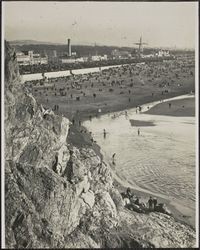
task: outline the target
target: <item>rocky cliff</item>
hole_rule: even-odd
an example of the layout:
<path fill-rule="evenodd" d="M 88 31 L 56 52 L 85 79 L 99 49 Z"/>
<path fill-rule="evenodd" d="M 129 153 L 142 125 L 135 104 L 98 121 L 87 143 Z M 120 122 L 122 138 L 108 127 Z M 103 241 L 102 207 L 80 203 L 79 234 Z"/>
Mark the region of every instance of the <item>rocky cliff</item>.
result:
<path fill-rule="evenodd" d="M 70 123 L 67 118 L 55 115 L 51 110 L 47 110 L 37 104 L 34 98 L 24 86 L 20 78 L 14 50 L 5 42 L 5 115 L 4 119 L 5 135 L 5 239 L 7 248 L 88 248 L 111 247 L 189 247 L 195 245 L 195 233 L 191 228 L 176 221 L 171 217 L 157 213 L 153 213 L 149 215 L 143 215 L 127 210 L 123 207 L 123 203 L 120 193 L 113 187 L 112 178 L 109 166 L 102 162 L 91 148 L 77 148 L 69 144 L 67 139 Z"/>

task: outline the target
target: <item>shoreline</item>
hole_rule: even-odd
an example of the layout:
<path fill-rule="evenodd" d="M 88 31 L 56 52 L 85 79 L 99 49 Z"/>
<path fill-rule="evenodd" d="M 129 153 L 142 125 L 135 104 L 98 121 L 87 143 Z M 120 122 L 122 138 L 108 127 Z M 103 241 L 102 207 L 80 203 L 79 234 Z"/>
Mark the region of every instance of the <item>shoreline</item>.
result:
<path fill-rule="evenodd" d="M 64 112 L 67 118 L 68 117 L 70 119 L 74 118 L 76 121 L 80 120 L 83 122 L 89 120 L 91 116 L 91 118 L 97 118 L 104 115 L 109 114 L 116 112 L 121 112 L 127 110 L 127 111 L 131 109 L 136 108 L 136 106 L 141 106 L 160 101 L 162 97 L 162 100 L 167 100 L 172 98 L 176 98 L 180 96 L 183 96 L 188 95 L 186 96 L 192 95 L 191 93 L 184 90 L 183 90 L 179 92 L 175 92 L 169 93 L 163 99 L 163 96 L 159 95 L 155 96 L 145 96 L 135 101 L 137 102 L 133 103 L 127 103 L 126 105 L 122 104 L 116 105 L 115 104 L 111 106 L 102 108 L 101 106 L 101 113 L 97 113 L 96 109 L 91 109 L 79 111 L 79 113 L 66 113 Z M 60 115 L 64 113 L 58 112 L 59 116 Z M 194 96 L 195 98 L 195 94 L 193 94 Z M 144 111 L 140 112 L 143 113 Z"/>
<path fill-rule="evenodd" d="M 114 181 L 113 184 L 118 190 L 120 193 L 123 192 L 129 187 L 131 190 L 135 195 L 140 197 L 143 202 L 144 198 L 146 201 L 149 197 L 154 195 L 149 191 L 148 193 L 148 190 L 144 190 L 141 188 L 137 187 L 133 187 L 127 182 L 121 179 L 117 174 L 117 173 L 112 171 Z M 159 194 L 155 196 L 159 199 L 159 203 L 163 203 L 166 204 L 166 205 L 172 213 L 172 215 L 171 215 L 175 220 L 187 225 L 193 229 L 195 232 L 196 230 L 195 225 L 196 224 L 189 220 L 190 219 L 190 215 L 186 215 L 178 209 L 171 203 L 173 202 L 165 198 L 159 196 Z"/>
<path fill-rule="evenodd" d="M 88 130 L 83 126 L 79 126 L 75 125 L 76 126 L 72 126 L 71 132 L 69 136 L 69 142 L 78 147 L 91 147 L 99 157 L 104 161 L 104 157 L 101 151 L 101 147 L 95 142 L 97 141 L 91 142 L 92 136 L 90 135 Z M 165 203 L 172 213 L 172 216 L 178 221 L 189 226 L 194 230 L 196 230 L 195 225 L 196 220 L 193 222 L 190 215 L 184 213 L 181 208 L 181 203 L 179 206 L 179 210 L 173 202 L 165 198 L 163 198 L 161 194 L 159 195 L 160 194 L 156 195 L 159 200 L 159 202 Z M 128 187 L 130 187 L 136 195 L 140 196 L 143 199 L 147 199 L 150 195 L 154 195 L 151 192 L 138 187 L 134 187 L 129 183 L 121 179 L 118 175 L 113 169 L 110 163 L 106 162 L 110 167 L 112 173 L 113 179 L 113 185 L 117 188 L 120 193 L 124 191 Z M 100 116 L 115 112 L 118 112 L 131 109 L 135 107 L 130 107 L 126 109 L 117 109 L 117 107 L 113 107 L 114 111 L 109 111 L 109 112 L 105 110 L 100 115 Z M 177 93 L 171 93 L 173 94 L 169 97 L 164 100 L 181 96 L 183 95 L 174 95 Z M 85 121 L 89 119 L 86 116 L 82 114 L 82 121 Z M 77 144 L 77 141 L 76 136 L 81 137 Z M 80 113 L 79 116 L 75 116 L 75 120 L 76 120 L 80 117 Z M 145 105 L 149 103 L 144 103 L 142 104 L 137 104 L 140 105 Z M 92 118 L 97 117 L 93 113 Z M 160 101 L 155 99 L 152 102 Z M 80 131 L 84 129 L 84 133 Z M 172 102 L 174 101 L 173 99 Z"/>
<path fill-rule="evenodd" d="M 147 111 L 143 112 L 145 114 L 165 116 L 184 117 L 195 117 L 195 96 L 192 95 L 185 98 L 183 98 L 172 100 L 165 100 L 165 102 L 162 102 L 155 105 L 148 109 Z"/>

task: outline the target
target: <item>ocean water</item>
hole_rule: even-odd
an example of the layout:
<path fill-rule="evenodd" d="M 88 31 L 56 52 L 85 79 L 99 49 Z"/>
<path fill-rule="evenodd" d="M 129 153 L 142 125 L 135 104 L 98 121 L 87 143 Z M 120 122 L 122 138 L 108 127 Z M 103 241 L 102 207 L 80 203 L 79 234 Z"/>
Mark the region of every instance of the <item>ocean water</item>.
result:
<path fill-rule="evenodd" d="M 136 113 L 135 109 L 127 110 L 128 116 L 124 112 L 120 112 L 113 114 L 108 114 L 85 122 L 84 125 L 92 134 L 94 139 L 100 147 L 106 161 L 112 164 L 112 155 L 116 152 L 114 170 L 121 179 L 129 183 L 131 186 L 172 201 L 180 206 L 185 207 L 194 212 L 195 210 L 195 148 L 195 117 L 179 117 L 152 115 L 140 113 Z M 140 134 L 138 137 L 138 127 L 131 126 L 130 119 L 142 121 L 149 121 L 153 122 L 155 126 L 140 126 Z M 143 110 L 156 104 L 158 102 L 143 105 Z M 105 139 L 103 135 L 103 128 L 108 132 Z M 181 96 L 177 98 L 172 98 L 169 100 L 176 99 L 185 98 L 186 96 Z M 189 98 L 193 96 L 187 96 Z"/>

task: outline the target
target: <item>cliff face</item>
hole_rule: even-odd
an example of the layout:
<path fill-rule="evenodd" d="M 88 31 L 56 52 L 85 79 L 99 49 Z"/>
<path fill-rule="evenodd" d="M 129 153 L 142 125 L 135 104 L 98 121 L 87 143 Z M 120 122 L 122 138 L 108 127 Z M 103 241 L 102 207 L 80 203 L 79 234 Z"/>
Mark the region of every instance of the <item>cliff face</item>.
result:
<path fill-rule="evenodd" d="M 86 247 L 97 247 L 103 243 L 96 242 L 88 235 L 81 233 L 81 225 L 85 224 L 80 219 L 91 219 L 91 214 L 96 213 L 96 218 L 101 219 L 111 218 L 115 225 L 117 220 L 116 206 L 110 196 L 109 191 L 112 187 L 112 181 L 109 169 L 105 164 L 100 164 L 100 159 L 91 149 L 84 149 L 80 150 L 72 146 L 68 146 L 67 139 L 69 124 L 69 120 L 63 117 L 57 116 L 53 112 L 38 105 L 33 97 L 24 87 L 19 75 L 14 50 L 5 42 L 5 47 L 6 51 L 5 56 L 5 186 L 6 236 L 6 247 L 30 247 L 73 247 L 77 246 Z M 80 241 L 69 240 L 69 236 L 76 230 L 76 237 L 80 237 Z M 113 224 L 108 223 L 110 227 Z"/>
<path fill-rule="evenodd" d="M 161 214 L 141 215 L 124 209 L 122 199 L 118 191 L 113 188 L 110 170 L 108 165 L 100 163 L 100 159 L 93 150 L 86 148 L 79 149 L 67 143 L 68 130 L 70 123 L 68 119 L 54 114 L 51 110 L 46 110 L 41 106 L 37 104 L 34 98 L 24 87 L 19 75 L 14 50 L 5 42 L 5 126 L 5 222 L 6 248 L 75 248 L 94 247 L 140 247 L 167 246 L 171 247 L 182 246 L 193 246 L 195 238 L 193 230 Z"/>

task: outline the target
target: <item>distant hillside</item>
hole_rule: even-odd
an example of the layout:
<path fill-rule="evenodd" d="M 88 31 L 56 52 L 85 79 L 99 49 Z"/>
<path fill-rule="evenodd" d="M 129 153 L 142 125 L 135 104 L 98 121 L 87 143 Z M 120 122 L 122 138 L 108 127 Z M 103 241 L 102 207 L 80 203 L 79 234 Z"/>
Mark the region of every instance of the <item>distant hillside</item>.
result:
<path fill-rule="evenodd" d="M 14 41 L 10 41 L 8 42 L 12 45 L 20 45 L 18 46 L 23 45 L 31 45 L 42 44 L 46 44 L 46 45 L 50 44 L 53 45 L 51 44 L 58 45 L 62 43 L 43 42 L 42 41 L 30 40 L 12 40 Z"/>
<path fill-rule="evenodd" d="M 68 51 L 67 44 L 62 44 L 47 42 L 43 42 L 32 40 L 14 40 L 16 41 L 11 41 L 10 43 L 17 51 L 32 50 L 36 53 L 47 54 L 52 54 L 52 50 L 56 50 L 58 56 L 63 54 Z M 115 49 L 128 51 L 130 53 L 135 54 L 137 49 L 138 48 L 110 46 L 96 45 L 98 46 L 90 45 L 76 45 L 72 44 L 72 52 L 76 52 L 78 56 L 98 55 L 103 55 L 105 54 L 110 55 L 113 49 L 114 50 Z M 194 53 L 194 51 L 178 50 L 179 49 L 174 50 L 172 49 L 169 51 L 173 54 L 189 54 Z M 154 52 L 159 50 L 161 48 L 153 48 L 147 47 L 149 48 L 144 48 L 143 54 L 149 54 L 154 53 Z"/>
<path fill-rule="evenodd" d="M 106 54 L 111 54 L 112 50 L 117 49 L 122 50 L 126 50 L 130 52 L 133 52 L 134 50 L 135 49 L 126 47 L 122 48 L 114 46 L 100 46 L 82 45 L 72 45 L 72 51 L 74 51 L 80 56 L 85 56 L 99 54 L 101 55 Z M 32 50 L 36 53 L 42 53 L 46 52 L 47 54 L 51 51 L 56 50 L 58 54 L 62 54 L 66 52 L 66 54 L 68 49 L 67 47 L 67 43 L 66 45 L 64 44 L 32 44 L 28 43 L 30 44 L 12 44 L 18 52 L 19 51 L 28 50 Z"/>

